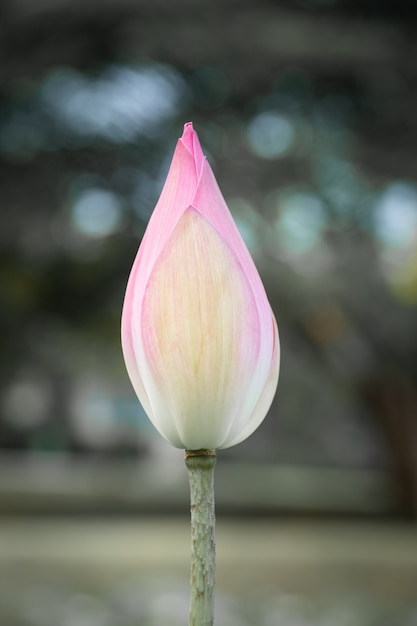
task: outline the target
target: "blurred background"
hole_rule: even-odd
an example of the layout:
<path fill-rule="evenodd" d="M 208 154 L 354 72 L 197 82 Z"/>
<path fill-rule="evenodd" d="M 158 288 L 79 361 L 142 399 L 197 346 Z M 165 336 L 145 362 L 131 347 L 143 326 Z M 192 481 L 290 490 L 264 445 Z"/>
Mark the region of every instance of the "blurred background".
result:
<path fill-rule="evenodd" d="M 146 225 L 161 190 L 182 124 L 192 120 L 229 206 L 260 271 L 278 321 L 282 348 L 282 367 L 278 393 L 266 421 L 246 443 L 219 453 L 216 490 L 218 517 L 218 624 L 232 626 L 393 626 L 417 625 L 417 68 L 417 5 L 407 0 L 239 0 L 180 0 L 172 4 L 163 0 L 4 0 L 0 7 L 0 321 L 0 624 L 6 626 L 154 626 L 187 622 L 189 540 L 188 489 L 182 451 L 172 449 L 153 430 L 131 389 L 120 350 L 120 315 L 127 278 Z"/>

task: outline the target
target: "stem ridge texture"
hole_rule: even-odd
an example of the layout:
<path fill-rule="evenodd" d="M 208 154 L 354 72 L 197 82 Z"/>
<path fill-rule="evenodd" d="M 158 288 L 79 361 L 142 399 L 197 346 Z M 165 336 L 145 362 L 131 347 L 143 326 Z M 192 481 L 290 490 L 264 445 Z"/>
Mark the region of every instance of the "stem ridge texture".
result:
<path fill-rule="evenodd" d="M 214 469 L 216 461 L 215 453 L 211 450 L 203 450 L 199 451 L 187 451 L 185 461 L 188 470 L 191 502 L 191 588 L 189 626 L 213 626 L 214 616 L 215 553 L 215 511 L 214 488 Z"/>

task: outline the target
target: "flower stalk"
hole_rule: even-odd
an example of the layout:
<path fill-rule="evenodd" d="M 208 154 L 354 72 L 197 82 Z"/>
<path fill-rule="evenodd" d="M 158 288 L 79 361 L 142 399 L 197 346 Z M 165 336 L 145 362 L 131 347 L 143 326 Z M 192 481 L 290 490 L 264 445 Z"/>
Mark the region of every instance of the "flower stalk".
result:
<path fill-rule="evenodd" d="M 190 584 L 191 592 L 190 599 L 189 626 L 213 626 L 214 618 L 215 553 L 215 509 L 214 486 L 214 469 L 216 462 L 216 454 L 214 450 L 203 449 L 195 451 L 187 450 L 185 454 L 185 461 L 189 477 L 191 505 L 191 569 Z"/>

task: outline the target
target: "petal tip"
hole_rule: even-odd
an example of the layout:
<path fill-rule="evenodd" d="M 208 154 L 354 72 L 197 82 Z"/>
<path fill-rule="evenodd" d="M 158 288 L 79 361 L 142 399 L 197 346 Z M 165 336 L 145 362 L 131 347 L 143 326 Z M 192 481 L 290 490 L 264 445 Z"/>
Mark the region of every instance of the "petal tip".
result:
<path fill-rule="evenodd" d="M 187 122 L 184 126 L 183 134 L 180 140 L 185 147 L 192 156 L 195 164 L 197 176 L 198 177 L 201 171 L 204 156 L 198 136 L 196 132 L 193 127 L 193 122 Z"/>
<path fill-rule="evenodd" d="M 181 140 L 189 151 L 192 153 L 193 151 L 193 137 L 195 133 L 192 122 L 188 122 L 184 124 L 184 128 Z"/>

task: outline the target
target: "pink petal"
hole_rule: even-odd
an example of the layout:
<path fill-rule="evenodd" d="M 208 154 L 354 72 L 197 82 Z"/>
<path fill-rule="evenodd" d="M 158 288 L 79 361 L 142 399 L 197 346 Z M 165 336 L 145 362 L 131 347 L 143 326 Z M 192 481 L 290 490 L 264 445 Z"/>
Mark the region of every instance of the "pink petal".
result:
<path fill-rule="evenodd" d="M 280 366 L 280 357 L 279 340 L 277 324 L 273 314 L 272 317 L 273 349 L 268 376 L 261 391 L 256 390 L 258 395 L 256 404 L 249 416 L 242 407 L 232 425 L 226 439 L 219 447 L 224 449 L 235 445 L 243 441 L 253 433 L 262 422 L 268 411 L 271 405 L 276 392 Z"/>

